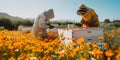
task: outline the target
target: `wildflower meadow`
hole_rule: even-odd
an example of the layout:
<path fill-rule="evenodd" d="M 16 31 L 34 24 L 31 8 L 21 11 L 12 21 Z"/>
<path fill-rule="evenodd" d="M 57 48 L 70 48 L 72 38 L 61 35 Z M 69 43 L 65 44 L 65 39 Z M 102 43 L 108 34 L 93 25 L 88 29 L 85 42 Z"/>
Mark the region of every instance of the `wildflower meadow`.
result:
<path fill-rule="evenodd" d="M 32 33 L 31 31 L 27 33 L 21 33 L 21 31 L 15 31 L 1 30 L 0 33 L 0 60 L 120 60 L 120 50 L 119 46 L 120 34 L 120 29 L 115 29 L 117 30 L 104 31 L 104 35 L 103 37 L 99 37 L 98 36 L 99 40 L 104 40 L 106 41 L 101 44 L 102 46 L 102 48 L 99 47 L 97 43 L 95 41 L 90 44 L 91 43 L 84 43 L 84 38 L 78 38 L 77 41 L 77 46 L 72 43 L 71 42 L 69 46 L 67 46 L 61 43 L 61 40 L 58 38 L 56 33 L 54 32 L 49 32 L 47 37 L 43 39 L 44 38 L 35 38 Z"/>

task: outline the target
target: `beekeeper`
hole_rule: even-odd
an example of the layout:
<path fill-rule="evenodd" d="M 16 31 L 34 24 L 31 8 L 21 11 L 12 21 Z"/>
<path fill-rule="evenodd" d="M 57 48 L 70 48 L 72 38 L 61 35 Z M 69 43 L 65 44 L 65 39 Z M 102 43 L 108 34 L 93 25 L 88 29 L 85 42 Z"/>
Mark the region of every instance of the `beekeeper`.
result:
<path fill-rule="evenodd" d="M 82 23 L 83 27 L 100 27 L 100 24 L 98 19 L 98 15 L 96 13 L 93 9 L 88 7 L 83 4 L 81 4 L 78 9 L 77 12 L 77 14 L 81 16 L 82 18 L 81 22 L 79 23 Z"/>
<path fill-rule="evenodd" d="M 50 28 L 54 28 L 54 26 L 48 24 L 49 20 L 53 18 L 54 18 L 54 13 L 53 9 L 49 9 L 49 10 L 44 12 L 37 16 L 37 17 L 34 22 L 32 30 L 33 30 L 33 34 L 35 37 L 39 37 L 39 36 L 43 38 L 47 36 L 47 29 Z"/>

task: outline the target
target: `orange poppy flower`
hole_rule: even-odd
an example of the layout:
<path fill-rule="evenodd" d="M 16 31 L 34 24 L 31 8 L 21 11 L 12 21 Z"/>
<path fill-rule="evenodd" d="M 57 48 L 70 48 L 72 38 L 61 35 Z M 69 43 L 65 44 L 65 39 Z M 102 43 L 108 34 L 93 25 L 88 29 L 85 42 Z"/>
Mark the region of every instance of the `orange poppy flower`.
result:
<path fill-rule="evenodd" d="M 104 40 L 104 37 L 102 36 L 97 37 L 100 39 L 98 40 Z"/>
<path fill-rule="evenodd" d="M 65 55 L 66 54 L 60 53 L 59 56 L 59 58 L 63 58 Z"/>
<path fill-rule="evenodd" d="M 113 55 L 113 51 L 110 49 L 108 49 L 105 53 L 106 56 L 112 56 Z"/>
<path fill-rule="evenodd" d="M 16 59 L 12 57 L 7 60 L 14 60 Z"/>
<path fill-rule="evenodd" d="M 120 52 L 116 57 L 117 60 L 120 60 Z"/>
<path fill-rule="evenodd" d="M 80 38 L 77 40 L 77 44 L 80 44 L 84 42 L 84 38 Z"/>

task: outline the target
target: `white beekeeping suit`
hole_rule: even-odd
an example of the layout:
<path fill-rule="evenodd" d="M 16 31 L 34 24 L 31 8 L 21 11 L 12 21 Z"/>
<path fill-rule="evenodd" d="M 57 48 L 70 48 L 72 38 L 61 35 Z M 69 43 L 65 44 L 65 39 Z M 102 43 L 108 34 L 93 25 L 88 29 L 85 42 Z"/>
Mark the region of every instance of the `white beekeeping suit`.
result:
<path fill-rule="evenodd" d="M 33 34 L 35 37 L 39 37 L 39 33 L 42 33 L 40 37 L 44 38 L 45 37 L 47 36 L 47 30 L 45 29 L 49 28 L 49 24 L 48 26 L 47 23 L 50 19 L 54 18 L 54 13 L 53 9 L 49 9 L 49 10 L 44 12 L 37 16 L 37 17 L 34 22 L 33 27 Z"/>

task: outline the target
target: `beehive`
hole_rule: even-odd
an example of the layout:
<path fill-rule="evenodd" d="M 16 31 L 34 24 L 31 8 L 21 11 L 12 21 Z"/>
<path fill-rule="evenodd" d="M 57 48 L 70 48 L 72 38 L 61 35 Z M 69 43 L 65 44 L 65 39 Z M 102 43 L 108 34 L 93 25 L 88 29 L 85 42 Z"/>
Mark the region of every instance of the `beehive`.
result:
<path fill-rule="evenodd" d="M 102 36 L 103 36 L 103 29 L 101 28 L 72 28 L 68 29 L 70 28 L 66 28 L 64 29 L 58 29 L 58 34 L 60 39 L 62 39 L 64 36 L 64 40 L 61 41 L 66 44 L 67 44 L 73 41 L 72 40 L 72 39 L 76 39 L 77 40 L 79 38 L 84 38 L 86 43 L 87 42 L 93 43 L 91 42 L 95 41 L 99 42 L 99 38 L 97 37 Z M 61 36 L 62 33 L 63 36 Z M 77 42 L 75 41 L 74 41 L 75 43 Z"/>

